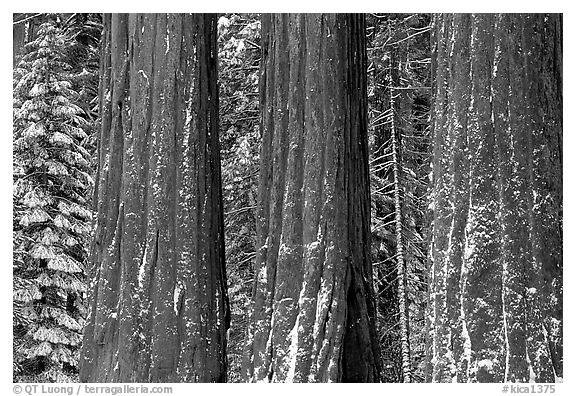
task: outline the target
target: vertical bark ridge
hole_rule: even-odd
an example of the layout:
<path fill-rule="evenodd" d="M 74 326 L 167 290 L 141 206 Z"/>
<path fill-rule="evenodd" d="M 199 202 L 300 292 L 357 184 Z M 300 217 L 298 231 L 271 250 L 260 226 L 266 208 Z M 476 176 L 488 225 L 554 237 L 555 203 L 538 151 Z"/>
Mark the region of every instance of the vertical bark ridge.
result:
<path fill-rule="evenodd" d="M 473 381 L 486 382 L 497 382 L 502 380 L 502 353 L 501 349 L 502 309 L 500 282 L 501 272 L 499 261 L 501 254 L 498 219 L 498 199 L 496 141 L 496 134 L 501 132 L 495 130 L 492 122 L 491 89 L 492 62 L 494 50 L 492 27 L 494 15 L 472 15 L 472 29 L 470 67 L 471 95 L 468 138 L 470 161 L 469 218 L 466 228 L 466 249 L 464 258 L 468 276 L 464 298 L 465 309 L 469 314 L 467 324 L 473 357 L 470 372 L 465 375 Z"/>
<path fill-rule="evenodd" d="M 470 197 L 465 192 L 469 190 L 470 178 L 470 163 L 467 146 L 468 138 L 468 113 L 471 93 L 470 74 L 470 48 L 471 24 L 470 15 L 463 14 L 454 16 L 454 40 L 452 50 L 455 65 L 450 72 L 451 77 L 450 92 L 452 99 L 450 103 L 450 110 L 456 115 L 450 119 L 450 128 L 454 128 L 454 138 L 451 149 L 452 153 L 452 162 L 453 184 L 451 193 L 451 199 L 453 203 L 453 214 L 448 244 L 447 263 L 448 271 L 447 288 L 456 291 L 447 298 L 447 306 L 456 307 L 460 305 L 460 309 L 449 309 L 449 320 L 451 331 L 450 339 L 453 352 L 451 374 L 457 376 L 458 381 L 465 382 L 470 363 L 470 337 L 465 318 L 467 313 L 464 307 L 464 292 L 468 279 L 468 273 L 464 262 L 463 255 L 466 242 L 466 224 L 468 220 Z"/>
<path fill-rule="evenodd" d="M 438 42 L 436 62 L 435 66 L 437 74 L 436 83 L 436 98 L 434 106 L 435 119 L 433 129 L 433 205 L 435 214 L 433 222 L 431 283 L 432 282 L 431 310 L 432 322 L 431 336 L 432 340 L 431 367 L 431 380 L 437 382 L 441 381 L 449 375 L 448 370 L 449 361 L 448 348 L 448 336 L 447 309 L 444 297 L 446 293 L 446 263 L 445 254 L 448 244 L 449 227 L 451 220 L 450 203 L 449 199 L 450 193 L 451 173 L 449 167 L 449 153 L 442 148 L 450 146 L 451 136 L 447 126 L 448 120 L 448 91 L 449 78 L 448 74 L 449 47 L 453 33 L 452 16 L 447 14 L 445 18 L 440 18 L 436 20 Z"/>

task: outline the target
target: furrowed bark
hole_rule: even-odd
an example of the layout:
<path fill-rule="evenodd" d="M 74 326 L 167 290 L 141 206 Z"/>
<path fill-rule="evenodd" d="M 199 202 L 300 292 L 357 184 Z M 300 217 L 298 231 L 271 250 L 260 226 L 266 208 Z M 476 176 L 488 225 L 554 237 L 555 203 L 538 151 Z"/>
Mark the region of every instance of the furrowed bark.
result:
<path fill-rule="evenodd" d="M 229 317 L 224 264 L 223 225 L 218 136 L 218 94 L 216 80 L 216 19 L 214 15 L 114 14 L 105 16 L 100 91 L 102 126 L 98 147 L 99 161 L 95 198 L 98 214 L 92 257 L 91 285 L 89 318 L 84 338 L 80 379 L 87 382 L 222 382 L 226 380 L 226 333 Z"/>
<path fill-rule="evenodd" d="M 526 381 L 553 382 L 562 370 L 562 287 L 562 262 L 560 256 L 562 240 L 561 145 L 562 128 L 561 53 L 561 18 L 556 15 L 498 15 L 441 15 L 436 17 L 439 32 L 448 42 L 439 42 L 437 52 L 436 118 L 434 123 L 436 163 L 434 170 L 435 186 L 433 266 L 435 315 L 432 321 L 435 348 L 431 351 L 434 381 L 485 382 Z M 442 168 L 440 160 L 447 157 L 452 156 L 447 168 Z M 447 219 L 451 217 L 450 237 L 446 244 Z M 459 313 L 448 313 L 446 306 L 458 307 Z M 448 325 L 453 330 L 449 338 L 444 328 Z"/>
<path fill-rule="evenodd" d="M 378 381 L 380 377 L 380 360 L 375 328 L 375 315 L 369 254 L 369 194 L 366 104 L 366 66 L 363 17 L 359 15 L 293 15 L 275 14 L 262 16 L 263 58 L 261 77 L 262 146 L 257 233 L 259 247 L 255 272 L 254 304 L 245 352 L 244 375 L 247 381 L 304 382 L 348 381 L 367 382 Z"/>

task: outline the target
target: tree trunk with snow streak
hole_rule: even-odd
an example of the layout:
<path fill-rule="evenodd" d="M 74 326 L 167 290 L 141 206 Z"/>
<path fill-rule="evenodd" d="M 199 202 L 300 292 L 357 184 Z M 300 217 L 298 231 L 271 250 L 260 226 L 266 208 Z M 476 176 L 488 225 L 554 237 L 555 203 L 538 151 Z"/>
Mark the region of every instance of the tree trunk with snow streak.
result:
<path fill-rule="evenodd" d="M 254 305 L 245 353 L 244 376 L 249 381 L 298 382 L 324 382 L 329 381 L 372 382 L 380 380 L 380 358 L 375 326 L 375 313 L 370 256 L 370 206 L 368 168 L 366 68 L 364 17 L 360 15 L 296 15 L 277 14 L 262 16 L 262 43 L 263 53 L 261 79 L 262 142 L 258 214 L 257 219 L 258 253 L 255 271 Z"/>
<path fill-rule="evenodd" d="M 554 382 L 562 373 L 562 201 L 562 20 L 560 15 L 442 15 L 436 16 L 436 97 L 434 127 L 434 221 L 432 259 L 430 380 L 434 381 L 523 382 Z"/>
<path fill-rule="evenodd" d="M 98 213 L 92 256 L 89 317 L 84 337 L 80 379 L 89 382 L 221 382 L 226 381 L 226 331 L 229 319 L 224 262 L 223 227 L 218 134 L 218 105 L 216 43 L 216 19 L 215 15 L 114 14 L 104 16 L 104 27 L 100 95 L 102 126 L 99 142 L 95 201 Z"/>
<path fill-rule="evenodd" d="M 393 49 L 390 54 L 389 86 L 390 94 L 390 109 L 391 113 L 390 120 L 391 139 L 394 207 L 395 216 L 396 262 L 398 305 L 398 321 L 399 325 L 402 361 L 402 381 L 408 383 L 412 381 L 412 371 L 411 364 L 409 315 L 407 293 L 407 280 L 406 263 L 404 251 L 403 197 L 403 189 L 401 145 L 402 120 L 398 113 L 402 110 L 400 106 L 404 102 L 400 97 L 401 91 L 395 88 L 400 87 L 398 72 L 397 51 Z"/>

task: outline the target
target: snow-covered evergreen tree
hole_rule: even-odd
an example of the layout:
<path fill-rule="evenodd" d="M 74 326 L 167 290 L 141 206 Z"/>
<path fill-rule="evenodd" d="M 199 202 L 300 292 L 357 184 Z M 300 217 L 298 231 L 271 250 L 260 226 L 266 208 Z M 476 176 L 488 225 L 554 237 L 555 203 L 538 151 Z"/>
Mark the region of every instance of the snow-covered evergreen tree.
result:
<path fill-rule="evenodd" d="M 74 380 L 77 373 L 78 355 L 85 313 L 84 300 L 86 290 L 85 275 L 85 263 L 87 256 L 87 237 L 90 232 L 89 198 L 93 183 L 89 170 L 90 153 L 83 147 L 87 140 L 85 115 L 76 102 L 79 96 L 72 88 L 71 66 L 65 61 L 66 37 L 54 21 L 48 21 L 39 28 L 36 39 L 26 45 L 25 54 L 14 72 L 14 113 L 13 117 L 14 183 L 13 197 L 14 211 L 14 284 L 14 381 L 58 382 Z"/>

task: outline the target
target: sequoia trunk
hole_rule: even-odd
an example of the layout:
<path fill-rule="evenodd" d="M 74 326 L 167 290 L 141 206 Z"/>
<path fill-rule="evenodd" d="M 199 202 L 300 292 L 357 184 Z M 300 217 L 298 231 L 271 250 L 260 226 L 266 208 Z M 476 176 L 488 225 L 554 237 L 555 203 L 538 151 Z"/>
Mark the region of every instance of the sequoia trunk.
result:
<path fill-rule="evenodd" d="M 104 16 L 104 26 L 100 95 L 102 127 L 98 145 L 98 169 L 95 194 L 97 221 L 92 256 L 89 316 L 84 338 L 80 380 L 89 382 L 222 382 L 226 380 L 226 331 L 229 319 L 224 261 L 223 222 L 219 158 L 216 23 L 215 15 L 115 14 Z"/>
<path fill-rule="evenodd" d="M 433 381 L 524 382 L 555 382 L 555 376 L 562 376 L 562 77 L 562 16 L 539 14 L 535 15 L 502 14 L 498 15 L 442 15 L 436 17 L 436 98 L 434 128 L 434 223 L 432 257 L 432 315 L 431 376 Z"/>
<path fill-rule="evenodd" d="M 371 382 L 380 380 L 380 358 L 375 326 L 375 313 L 370 256 L 370 203 L 368 170 L 366 68 L 364 17 L 360 15 L 293 15 L 277 14 L 262 16 L 262 43 L 263 53 L 261 78 L 262 150 L 257 222 L 258 252 L 255 273 L 254 306 L 245 354 L 244 375 L 250 381 L 297 382 L 317 382 L 334 381 Z"/>

